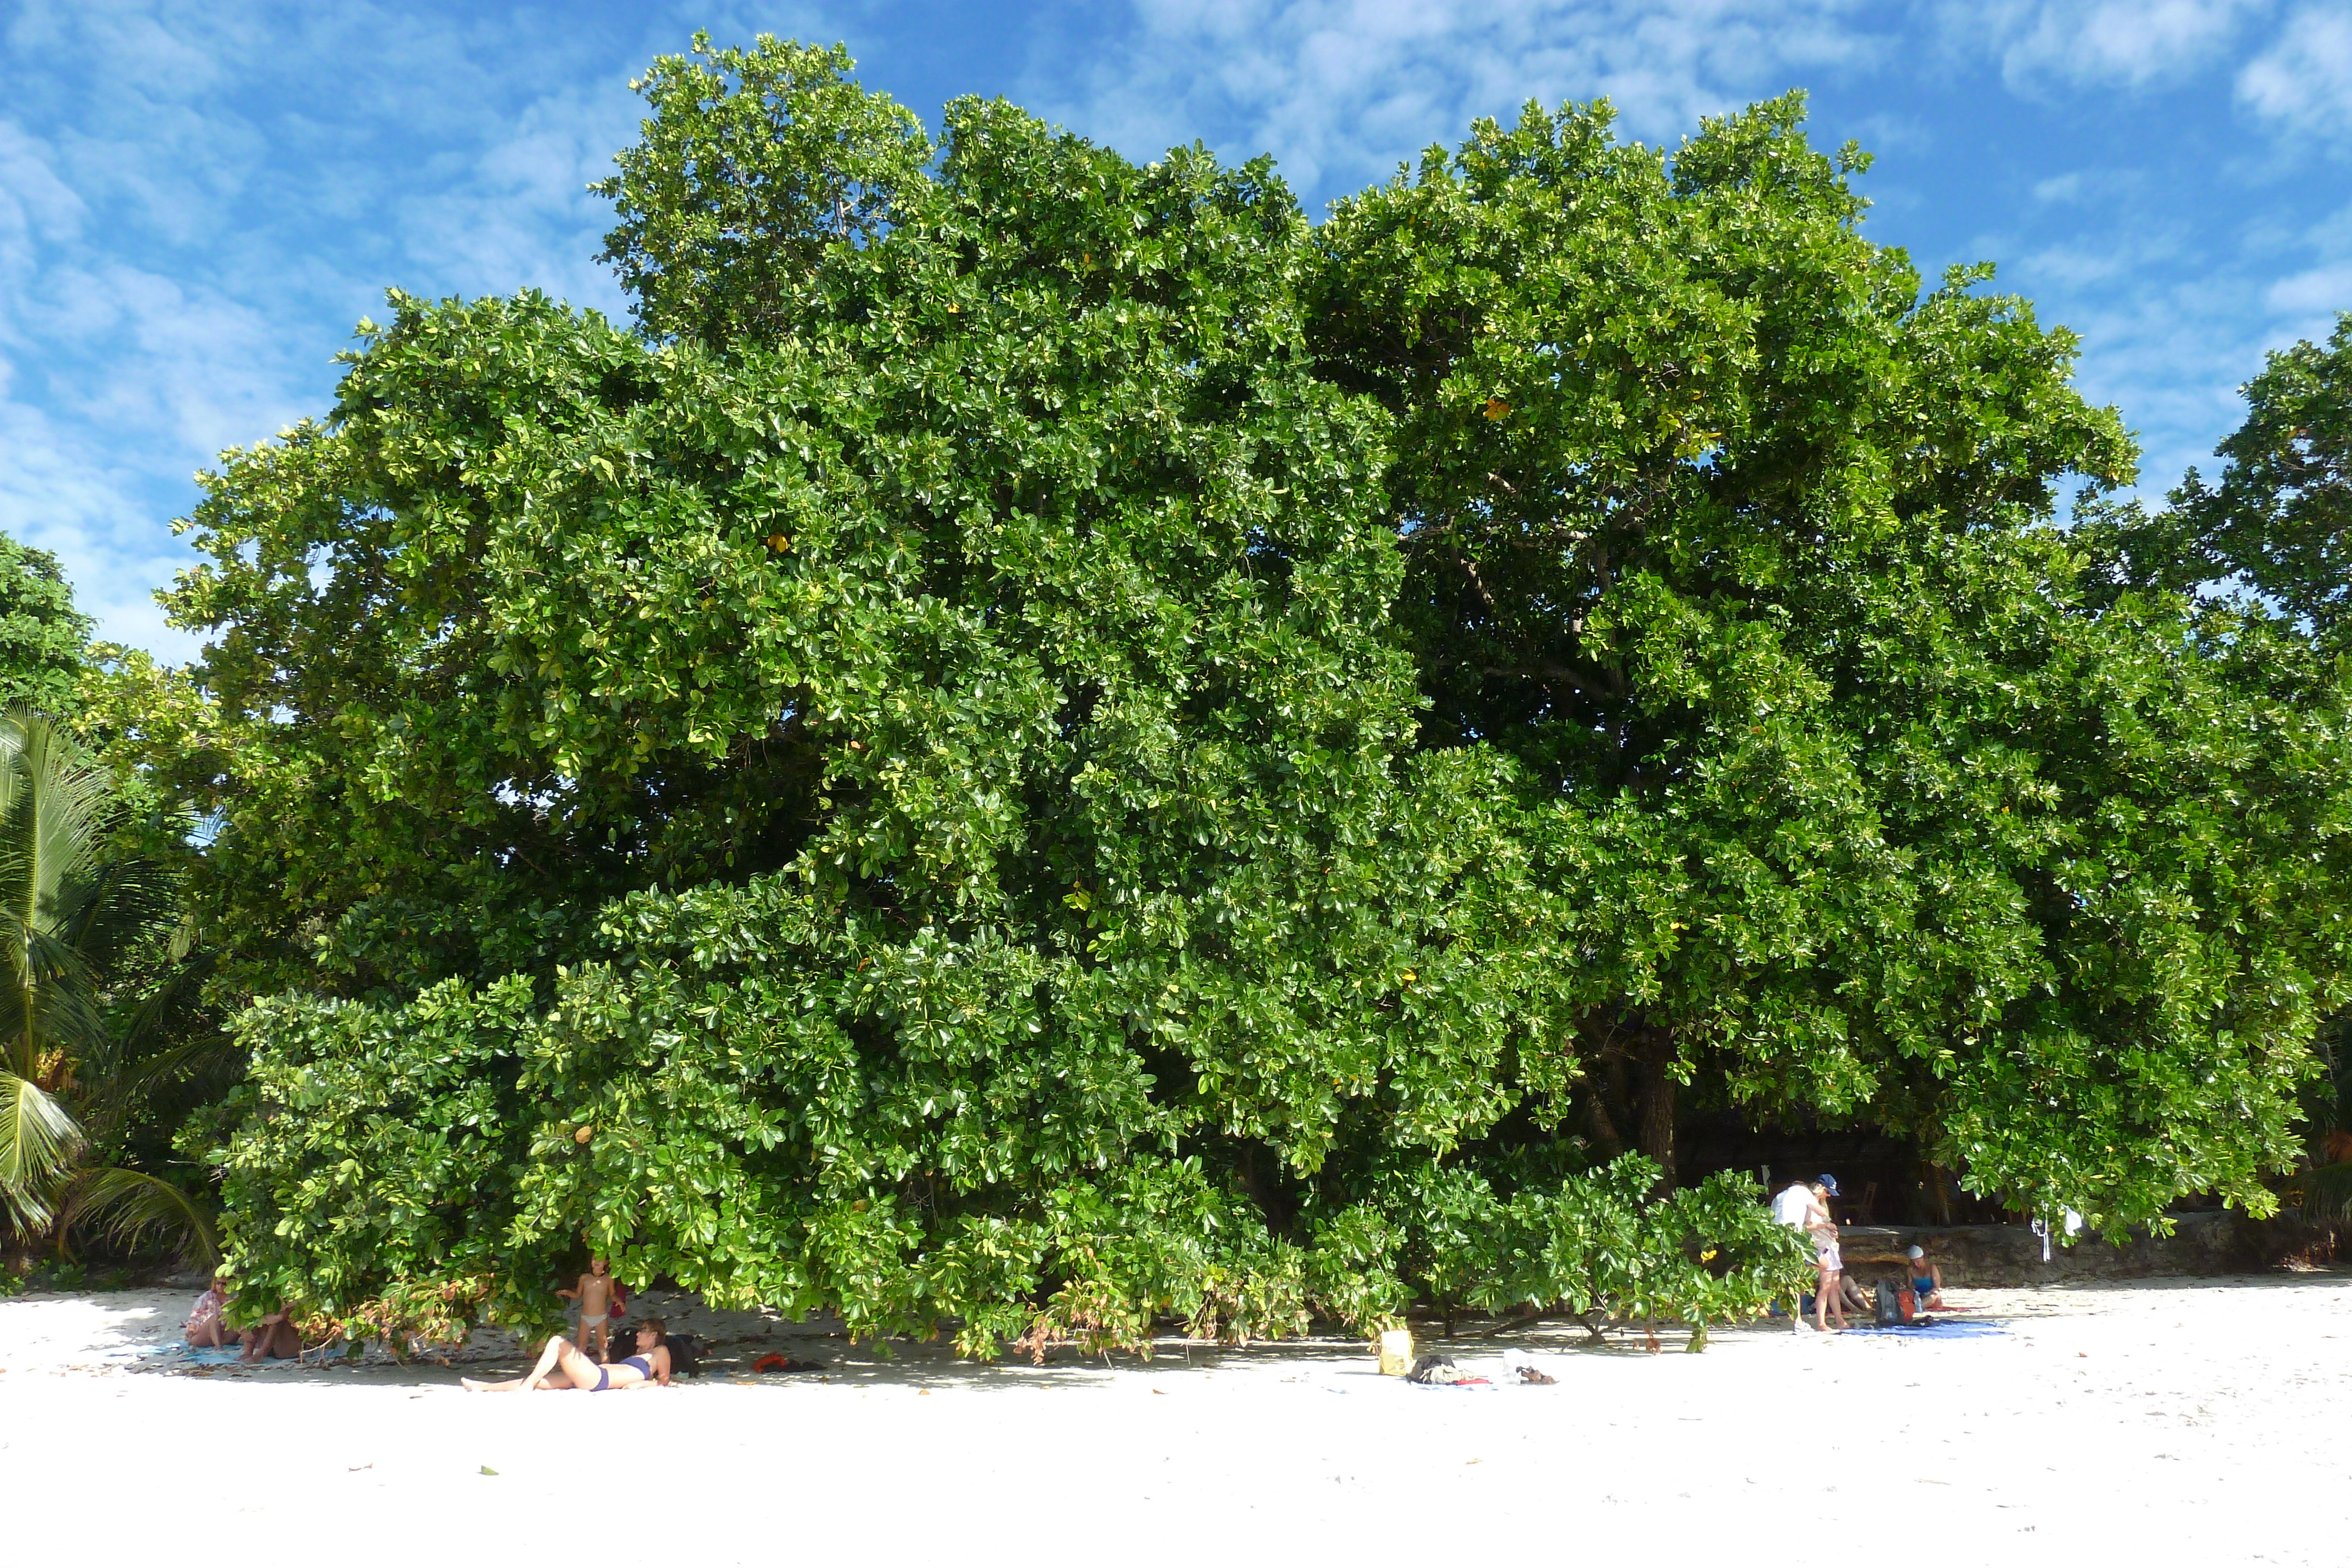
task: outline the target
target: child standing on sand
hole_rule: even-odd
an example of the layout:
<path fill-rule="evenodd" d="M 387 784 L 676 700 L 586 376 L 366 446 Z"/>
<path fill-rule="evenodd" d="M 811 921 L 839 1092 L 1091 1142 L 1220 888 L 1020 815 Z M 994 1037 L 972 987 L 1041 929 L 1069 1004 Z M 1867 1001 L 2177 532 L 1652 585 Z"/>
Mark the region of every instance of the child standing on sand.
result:
<path fill-rule="evenodd" d="M 580 1349 L 600 1362 L 609 1358 L 609 1324 L 613 1308 L 613 1284 L 606 1258 L 593 1257 L 589 1272 L 581 1276 L 575 1288 L 560 1290 L 558 1295 L 577 1300 L 580 1306 Z"/>

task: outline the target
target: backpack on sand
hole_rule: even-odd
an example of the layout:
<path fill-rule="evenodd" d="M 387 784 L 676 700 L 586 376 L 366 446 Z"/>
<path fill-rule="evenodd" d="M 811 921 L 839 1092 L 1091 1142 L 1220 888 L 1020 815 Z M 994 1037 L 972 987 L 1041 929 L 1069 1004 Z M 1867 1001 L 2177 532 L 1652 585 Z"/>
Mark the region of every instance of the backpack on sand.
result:
<path fill-rule="evenodd" d="M 1904 1312 L 1898 1296 L 1899 1287 L 1890 1281 L 1882 1281 L 1874 1288 L 1874 1298 L 1875 1325 L 1882 1328 L 1903 1326 L 1909 1315 Z"/>
<path fill-rule="evenodd" d="M 698 1336 L 688 1333 L 669 1333 L 665 1335 L 665 1343 L 670 1353 L 672 1376 L 688 1376 L 698 1375 L 702 1371 L 701 1363 L 709 1349 Z"/>

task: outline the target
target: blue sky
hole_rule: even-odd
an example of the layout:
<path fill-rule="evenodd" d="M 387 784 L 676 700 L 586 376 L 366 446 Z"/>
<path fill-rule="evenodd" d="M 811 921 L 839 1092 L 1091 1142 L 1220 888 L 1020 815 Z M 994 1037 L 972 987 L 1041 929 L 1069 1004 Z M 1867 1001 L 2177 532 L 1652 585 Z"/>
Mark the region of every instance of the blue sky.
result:
<path fill-rule="evenodd" d="M 2237 389 L 2269 349 L 2325 331 L 2334 310 L 2352 307 L 2352 0 L 1976 0 L 1972 3 L 1693 0 L 1169 0 L 1008 6 L 876 3 L 519 5 L 205 0 L 7 0 L 0 24 L 0 528 L 59 553 L 105 635 L 185 658 L 194 641 L 165 627 L 150 594 L 193 558 L 169 527 L 194 502 L 193 471 L 329 403 L 338 352 L 387 287 L 473 295 L 533 286 L 618 313 L 621 296 L 593 260 L 608 213 L 583 189 L 635 132 L 630 75 L 703 26 L 726 42 L 764 32 L 851 45 L 863 78 L 935 121 L 950 97 L 998 94 L 1138 156 L 1196 138 L 1234 157 L 1270 150 L 1311 210 L 1527 99 L 1612 99 L 1628 136 L 1670 145 L 1706 114 L 1802 85 L 1822 144 L 1855 138 L 1878 153 L 1866 233 L 1910 250 L 1925 272 L 1978 258 L 2084 339 L 2082 384 L 2142 434 L 2145 490 L 2160 494 L 2239 420 Z"/>

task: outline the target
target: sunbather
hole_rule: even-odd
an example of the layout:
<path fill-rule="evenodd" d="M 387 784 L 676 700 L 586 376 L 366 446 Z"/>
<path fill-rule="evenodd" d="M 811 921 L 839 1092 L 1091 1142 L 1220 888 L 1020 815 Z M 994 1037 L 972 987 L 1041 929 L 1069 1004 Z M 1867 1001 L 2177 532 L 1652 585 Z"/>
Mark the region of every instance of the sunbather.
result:
<path fill-rule="evenodd" d="M 490 1384 L 463 1378 L 463 1387 L 471 1392 L 520 1392 L 573 1389 L 593 1392 L 669 1385 L 671 1368 L 670 1353 L 666 1343 L 666 1326 L 659 1318 L 647 1317 L 635 1325 L 636 1354 L 606 1365 L 596 1364 L 569 1340 L 560 1335 L 551 1339 L 531 1372 L 524 1377 Z"/>
<path fill-rule="evenodd" d="M 1948 1311 L 1941 1296 L 1942 1283 L 1939 1266 L 1927 1260 L 1923 1248 L 1916 1244 L 1908 1249 L 1908 1273 L 1917 1312 Z"/>
<path fill-rule="evenodd" d="M 268 1359 L 299 1359 L 301 1354 L 301 1338 L 284 1310 L 264 1317 L 241 1335 L 243 1349 L 239 1363 L 250 1364 Z"/>
<path fill-rule="evenodd" d="M 226 1276 L 215 1274 L 205 1292 L 196 1301 L 190 1315 L 183 1326 L 185 1342 L 193 1346 L 225 1350 L 237 1336 L 226 1327 L 225 1320 L 227 1294 Z"/>

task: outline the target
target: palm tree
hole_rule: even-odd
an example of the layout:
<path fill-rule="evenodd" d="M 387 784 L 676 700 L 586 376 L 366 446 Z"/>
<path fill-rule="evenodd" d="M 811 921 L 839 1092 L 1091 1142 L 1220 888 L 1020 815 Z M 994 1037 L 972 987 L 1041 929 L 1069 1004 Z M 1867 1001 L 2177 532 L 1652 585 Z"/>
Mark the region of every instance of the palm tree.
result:
<path fill-rule="evenodd" d="M 53 1239 L 61 1248 L 78 1228 L 125 1243 L 153 1234 L 172 1238 L 207 1261 L 217 1253 L 213 1227 L 202 1206 L 178 1186 L 142 1171 L 94 1162 L 95 1133 L 117 1126 L 153 1071 L 145 1051 L 144 1009 L 123 1029 L 115 1027 L 110 983 L 136 943 L 152 939 L 170 905 L 163 879 L 152 862 L 108 852 L 121 826 L 121 809 L 109 775 L 80 758 L 47 720 L 20 709 L 0 717 L 0 1215 L 21 1245 Z"/>

